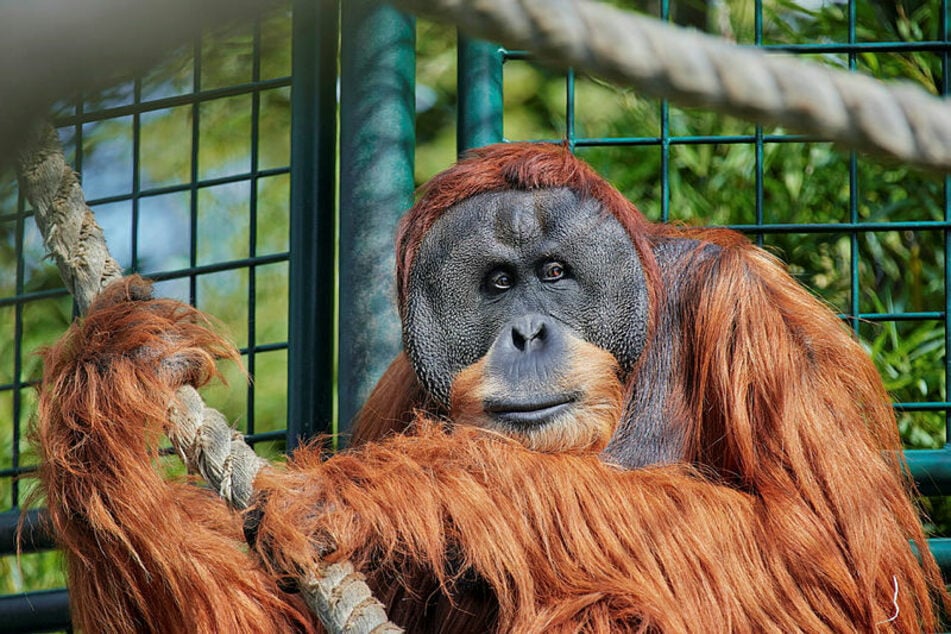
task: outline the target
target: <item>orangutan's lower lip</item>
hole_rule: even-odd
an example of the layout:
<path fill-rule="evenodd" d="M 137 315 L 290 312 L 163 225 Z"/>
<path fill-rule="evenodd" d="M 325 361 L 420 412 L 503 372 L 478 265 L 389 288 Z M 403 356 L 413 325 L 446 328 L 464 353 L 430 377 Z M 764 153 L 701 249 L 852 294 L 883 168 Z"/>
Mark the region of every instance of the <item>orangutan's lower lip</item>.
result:
<path fill-rule="evenodd" d="M 508 401 L 494 400 L 485 402 L 485 411 L 492 417 L 507 424 L 521 426 L 535 426 L 549 422 L 557 416 L 569 410 L 575 402 L 575 398 L 568 395 L 556 395 L 550 397 L 528 401 Z"/>

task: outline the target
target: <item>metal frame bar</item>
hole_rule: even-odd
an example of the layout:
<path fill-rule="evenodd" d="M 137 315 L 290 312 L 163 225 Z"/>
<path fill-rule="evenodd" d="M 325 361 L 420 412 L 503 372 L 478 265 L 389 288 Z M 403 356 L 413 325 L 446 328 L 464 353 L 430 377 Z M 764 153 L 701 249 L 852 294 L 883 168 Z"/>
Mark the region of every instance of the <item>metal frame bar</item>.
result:
<path fill-rule="evenodd" d="M 334 267 L 336 161 L 335 156 L 337 104 L 336 93 L 339 6 L 335 0 L 294 0 L 293 79 L 292 97 L 290 302 L 288 370 L 288 450 L 292 449 L 305 439 L 332 429 L 333 413 L 333 326 L 336 307 L 330 273 Z"/>
<path fill-rule="evenodd" d="M 458 81 L 457 137 L 457 151 L 460 155 L 466 150 L 502 141 L 503 137 L 503 101 L 502 66 L 504 51 L 499 45 L 466 37 L 460 33 L 458 37 L 458 77 L 465 77 L 465 81 Z"/>
<path fill-rule="evenodd" d="M 339 316 L 338 409 L 339 431 L 345 432 L 367 396 L 401 346 L 401 330 L 394 302 L 395 256 L 393 250 L 396 225 L 405 210 L 413 204 L 415 140 L 415 19 L 376 0 L 349 0 L 342 5 L 342 32 L 340 117 L 340 191 Z"/>

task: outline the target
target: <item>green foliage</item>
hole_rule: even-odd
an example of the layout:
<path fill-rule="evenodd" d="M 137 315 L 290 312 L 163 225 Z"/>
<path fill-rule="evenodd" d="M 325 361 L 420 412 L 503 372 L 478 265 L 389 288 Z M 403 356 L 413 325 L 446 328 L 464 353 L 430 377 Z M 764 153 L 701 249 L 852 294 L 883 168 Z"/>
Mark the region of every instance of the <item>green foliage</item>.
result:
<path fill-rule="evenodd" d="M 32 591 L 59 588 L 63 587 L 65 580 L 63 572 L 65 567 L 63 554 L 59 551 L 49 551 L 41 553 L 26 554 L 19 557 L 13 556 L 0 557 L 0 595 L 16 594 L 28 591 Z"/>

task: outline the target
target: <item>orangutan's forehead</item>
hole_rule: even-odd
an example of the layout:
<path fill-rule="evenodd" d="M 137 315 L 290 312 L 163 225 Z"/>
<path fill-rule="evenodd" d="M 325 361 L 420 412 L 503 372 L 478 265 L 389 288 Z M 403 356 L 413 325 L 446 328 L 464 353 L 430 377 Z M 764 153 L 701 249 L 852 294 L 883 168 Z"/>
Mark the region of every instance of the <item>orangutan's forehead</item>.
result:
<path fill-rule="evenodd" d="M 512 246 L 544 240 L 559 240 L 571 235 L 592 230 L 597 226 L 606 222 L 619 227 L 619 223 L 596 201 L 582 198 L 572 189 L 561 187 L 546 189 L 493 191 L 474 195 L 454 205 L 437 221 L 426 241 L 443 243 L 475 234 L 491 234 L 492 238 L 500 243 Z"/>

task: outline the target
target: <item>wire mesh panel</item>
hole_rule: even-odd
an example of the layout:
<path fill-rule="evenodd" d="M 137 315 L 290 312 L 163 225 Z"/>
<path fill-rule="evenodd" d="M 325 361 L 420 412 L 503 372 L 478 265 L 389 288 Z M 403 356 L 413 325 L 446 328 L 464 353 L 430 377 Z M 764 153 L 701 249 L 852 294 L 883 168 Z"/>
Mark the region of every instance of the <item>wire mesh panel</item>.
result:
<path fill-rule="evenodd" d="M 69 162 L 81 173 L 86 197 L 104 231 L 112 253 L 127 272 L 137 272 L 156 280 L 155 295 L 186 301 L 215 317 L 224 333 L 240 347 L 244 369 L 255 379 L 248 383 L 239 367 L 223 367 L 228 384 L 210 388 L 206 396 L 265 455 L 278 455 L 285 447 L 287 414 L 289 227 L 291 112 L 291 12 L 287 10 L 269 14 L 251 24 L 207 36 L 167 57 L 163 63 L 135 80 L 58 105 L 53 116 Z M 0 181 L 0 232 L 3 254 L 0 260 L 0 439 L 0 510 L 7 533 L 6 554 L 0 562 L 0 595 L 62 586 L 61 567 L 50 561 L 57 553 L 9 555 L 10 531 L 35 488 L 35 458 L 25 436 L 35 403 L 33 388 L 41 373 L 37 349 L 53 342 L 73 318 L 73 306 L 52 263 L 46 260 L 41 238 L 12 176 Z"/>

